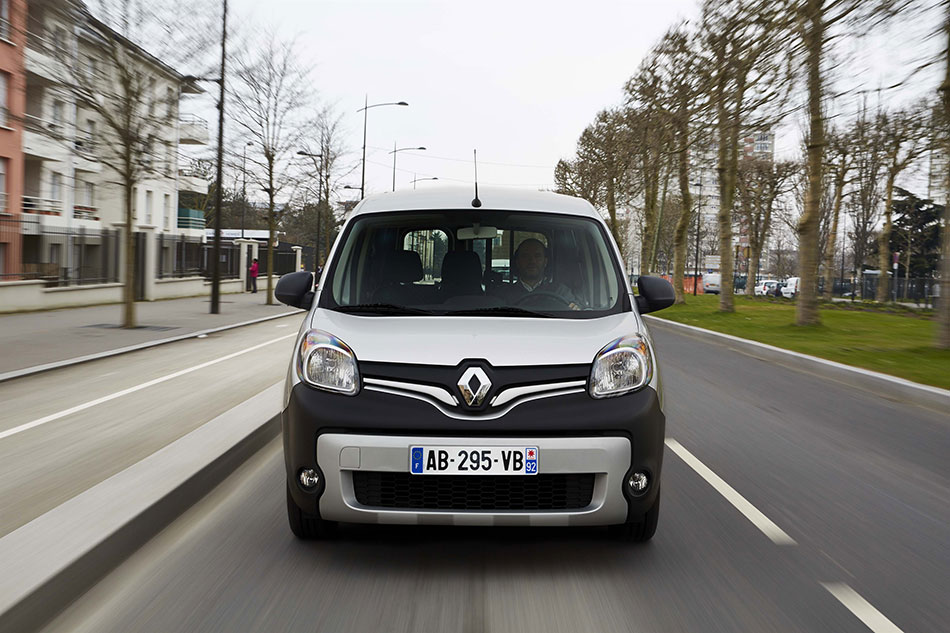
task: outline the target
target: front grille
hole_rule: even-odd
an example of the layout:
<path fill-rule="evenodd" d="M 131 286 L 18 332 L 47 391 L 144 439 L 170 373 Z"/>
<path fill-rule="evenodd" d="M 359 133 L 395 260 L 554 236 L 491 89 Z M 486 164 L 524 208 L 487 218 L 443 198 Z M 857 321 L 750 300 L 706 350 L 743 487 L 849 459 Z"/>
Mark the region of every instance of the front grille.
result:
<path fill-rule="evenodd" d="M 541 474 L 532 476 L 434 475 L 427 476 L 396 472 L 353 471 L 354 496 L 361 505 L 371 507 L 428 510 L 569 510 L 585 508 L 591 504 L 595 474 Z"/>

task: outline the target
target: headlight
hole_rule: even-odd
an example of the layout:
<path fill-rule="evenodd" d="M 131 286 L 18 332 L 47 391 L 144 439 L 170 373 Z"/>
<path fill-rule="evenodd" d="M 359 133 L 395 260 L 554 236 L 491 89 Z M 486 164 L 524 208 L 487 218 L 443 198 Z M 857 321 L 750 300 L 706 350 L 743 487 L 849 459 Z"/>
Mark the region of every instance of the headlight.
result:
<path fill-rule="evenodd" d="M 653 364 L 649 348 L 645 340 L 638 335 L 633 335 L 618 339 L 604 347 L 596 356 L 593 363 L 590 377 L 589 390 L 590 395 L 595 398 L 604 398 L 622 395 L 640 389 L 649 383 L 652 377 Z"/>
<path fill-rule="evenodd" d="M 302 381 L 314 387 L 347 395 L 357 395 L 360 383 L 355 355 L 347 345 L 332 335 L 319 330 L 309 330 L 300 345 L 297 358 L 297 374 Z"/>

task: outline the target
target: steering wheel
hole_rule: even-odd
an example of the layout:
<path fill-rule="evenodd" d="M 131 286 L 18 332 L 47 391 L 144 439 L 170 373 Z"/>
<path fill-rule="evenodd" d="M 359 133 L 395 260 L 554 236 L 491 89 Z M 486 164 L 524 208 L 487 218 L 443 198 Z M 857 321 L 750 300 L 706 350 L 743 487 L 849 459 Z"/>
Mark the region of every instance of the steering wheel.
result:
<path fill-rule="evenodd" d="M 542 303 L 544 299 L 554 299 L 565 308 L 570 308 L 570 304 L 571 302 L 556 293 L 547 291 L 534 291 L 536 292 L 531 292 L 518 299 L 514 304 L 515 306 L 532 305 L 538 303 Z"/>

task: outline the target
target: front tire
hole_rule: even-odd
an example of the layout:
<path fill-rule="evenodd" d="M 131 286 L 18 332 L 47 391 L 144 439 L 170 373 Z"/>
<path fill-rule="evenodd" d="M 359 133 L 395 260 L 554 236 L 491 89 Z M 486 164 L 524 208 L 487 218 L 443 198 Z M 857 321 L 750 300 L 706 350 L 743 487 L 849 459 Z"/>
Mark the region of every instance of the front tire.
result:
<path fill-rule="evenodd" d="M 290 490 L 290 484 L 288 481 L 287 490 L 287 506 L 288 518 L 291 530 L 296 537 L 303 540 L 310 540 L 331 538 L 335 533 L 337 525 L 335 522 L 323 520 L 317 515 L 312 515 L 303 511 L 292 498 Z"/>
<path fill-rule="evenodd" d="M 611 526 L 609 527 L 610 535 L 619 540 L 629 542 L 645 542 L 651 540 L 657 529 L 660 504 L 660 490 L 658 490 L 654 503 L 646 513 L 641 521 L 637 522 Z"/>

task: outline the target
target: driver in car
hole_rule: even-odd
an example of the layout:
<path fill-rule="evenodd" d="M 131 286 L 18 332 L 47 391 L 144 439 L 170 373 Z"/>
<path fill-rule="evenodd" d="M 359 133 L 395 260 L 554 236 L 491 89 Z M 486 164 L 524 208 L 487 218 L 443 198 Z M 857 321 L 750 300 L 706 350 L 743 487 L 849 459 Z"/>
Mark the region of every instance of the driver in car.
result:
<path fill-rule="evenodd" d="M 545 280 L 544 275 L 548 264 L 547 249 L 541 241 L 530 237 L 520 243 L 514 254 L 514 270 L 517 280 L 512 283 L 497 286 L 493 292 L 510 304 L 516 304 L 527 296 L 536 293 L 540 294 L 553 295 L 561 299 L 573 310 L 582 309 L 570 289 L 563 284 Z"/>

